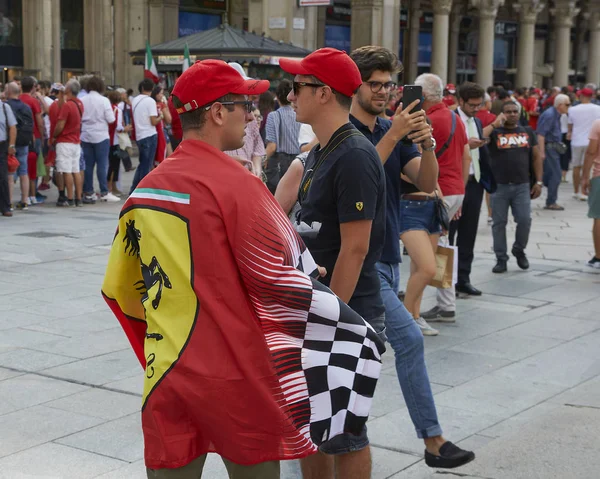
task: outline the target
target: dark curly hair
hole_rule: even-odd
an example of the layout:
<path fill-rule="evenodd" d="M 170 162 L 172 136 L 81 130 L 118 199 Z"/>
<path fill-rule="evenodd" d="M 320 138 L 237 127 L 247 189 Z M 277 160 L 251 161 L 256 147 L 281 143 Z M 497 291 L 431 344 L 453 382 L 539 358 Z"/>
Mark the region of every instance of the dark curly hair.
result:
<path fill-rule="evenodd" d="M 378 71 L 388 72 L 394 75 L 403 71 L 403 67 L 397 56 L 389 50 L 383 47 L 370 45 L 358 48 L 351 52 L 350 57 L 355 62 L 359 69 L 363 81 L 367 81 L 372 76 L 373 72 Z"/>

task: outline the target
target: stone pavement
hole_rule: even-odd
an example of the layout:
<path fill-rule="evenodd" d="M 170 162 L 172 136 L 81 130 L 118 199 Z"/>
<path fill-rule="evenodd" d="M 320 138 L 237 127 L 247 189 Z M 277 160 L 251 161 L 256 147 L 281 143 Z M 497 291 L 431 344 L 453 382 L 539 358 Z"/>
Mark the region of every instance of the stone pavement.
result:
<path fill-rule="evenodd" d="M 532 269 L 523 273 L 511 259 L 507 275 L 492 275 L 491 233 L 483 212 L 472 281 L 485 292 L 481 298 L 458 301 L 459 320 L 455 325 L 440 325 L 441 336 L 426 339 L 427 362 L 442 426 L 448 438 L 477 452 L 476 462 L 453 472 L 464 477 L 503 479 L 600 478 L 597 439 L 600 423 L 600 274 L 583 264 L 592 256 L 591 221 L 586 218 L 586 205 L 570 199 L 569 184 L 561 188 L 561 200 L 567 209 L 563 212 L 543 211 L 541 200 L 536 201 L 529 253 Z M 100 288 L 120 204 L 99 204 L 76 209 L 59 209 L 49 203 L 0 221 L 0 473 L 0 478 L 77 478 L 132 479 L 145 478 L 139 412 L 143 374 L 121 330 L 100 295 Z M 422 463 L 423 445 L 416 437 L 396 379 L 392 356 L 387 352 L 369 426 L 374 461 L 373 478 L 417 479 L 441 477 Z M 210 456 L 204 478 L 225 479 L 225 470 L 217 456 Z M 283 464 L 283 479 L 300 478 L 297 462 Z M 424 310 L 432 303 L 434 291 L 427 289 Z M 402 268 L 406 280 L 408 262 Z"/>

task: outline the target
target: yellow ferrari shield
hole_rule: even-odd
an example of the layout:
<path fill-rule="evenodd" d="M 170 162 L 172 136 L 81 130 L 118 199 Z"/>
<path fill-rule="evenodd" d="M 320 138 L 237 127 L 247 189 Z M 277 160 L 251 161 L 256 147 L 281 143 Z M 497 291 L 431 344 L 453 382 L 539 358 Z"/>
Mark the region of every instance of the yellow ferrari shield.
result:
<path fill-rule="evenodd" d="M 364 206 L 363 203 L 364 202 L 356 202 L 356 208 L 358 211 L 362 211 Z"/>
<path fill-rule="evenodd" d="M 168 211 L 141 207 L 136 207 L 124 213 L 120 219 L 118 232 L 114 241 L 108 268 L 114 268 L 110 277 L 117 278 L 118 284 L 104 284 L 104 291 L 117 300 L 127 316 L 140 319 L 145 318 L 147 326 L 144 350 L 146 361 L 146 370 L 143 395 L 143 405 L 159 381 L 165 376 L 177 361 L 193 330 L 198 308 L 198 301 L 193 288 L 191 248 L 187 220 Z M 169 325 L 167 334 L 165 327 Z"/>

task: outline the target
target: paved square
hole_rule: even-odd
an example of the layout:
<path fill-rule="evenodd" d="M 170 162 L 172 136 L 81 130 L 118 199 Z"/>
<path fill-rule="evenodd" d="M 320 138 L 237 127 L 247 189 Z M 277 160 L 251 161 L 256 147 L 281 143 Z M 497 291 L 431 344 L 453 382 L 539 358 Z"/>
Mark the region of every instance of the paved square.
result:
<path fill-rule="evenodd" d="M 534 202 L 532 234 L 528 252 L 532 268 L 521 272 L 511 258 L 508 274 L 492 275 L 493 258 L 491 232 L 482 213 L 472 280 L 485 293 L 479 298 L 458 301 L 456 324 L 439 324 L 440 337 L 426 337 L 426 358 L 440 420 L 447 438 L 476 451 L 477 461 L 455 472 L 466 477 L 497 479 L 600 478 L 596 439 L 600 418 L 600 272 L 585 266 L 593 251 L 585 204 L 570 199 L 567 184 L 561 192 L 566 212 L 544 211 L 542 199 Z M 50 202 L 0 221 L 0 422 L 0 478 L 37 477 L 127 479 L 145 478 L 139 411 L 141 402 L 142 372 L 119 325 L 99 294 L 120 205 L 98 204 L 82 208 L 58 209 Z M 396 378 L 393 353 L 387 352 L 369 424 L 374 466 L 373 478 L 417 479 L 440 477 L 422 461 L 424 445 L 417 438 Z M 208 458 L 204 476 L 211 479 L 224 479 L 228 476 L 218 456 Z M 301 478 L 298 462 L 282 464 L 282 479 Z M 427 288 L 423 310 L 433 304 L 434 290 Z M 405 256 L 401 277 L 406 285 L 409 263 Z M 514 232 L 512 221 L 508 228 L 509 239 Z M 133 173 L 126 173 L 125 182 L 130 181 Z"/>

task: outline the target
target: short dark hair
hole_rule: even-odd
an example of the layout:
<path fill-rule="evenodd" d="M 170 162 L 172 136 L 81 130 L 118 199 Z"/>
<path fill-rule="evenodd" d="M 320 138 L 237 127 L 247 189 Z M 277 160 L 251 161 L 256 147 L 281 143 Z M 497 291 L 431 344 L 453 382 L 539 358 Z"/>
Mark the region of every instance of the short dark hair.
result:
<path fill-rule="evenodd" d="M 489 95 L 496 94 L 498 93 L 498 89 L 494 86 L 489 86 L 486 91 Z"/>
<path fill-rule="evenodd" d="M 498 92 L 498 99 L 501 100 L 505 100 L 510 97 L 509 93 L 504 89 L 500 89 Z"/>
<path fill-rule="evenodd" d="M 197 130 L 202 128 L 206 123 L 208 111 L 201 107 L 198 109 L 183 113 L 179 113 L 179 116 L 183 131 L 195 129 Z M 172 94 L 171 96 L 173 104 L 176 109 L 183 108 L 184 104 L 176 95 Z M 227 94 L 209 103 L 233 101 L 233 94 Z M 232 112 L 235 107 L 233 105 L 224 105 L 225 108 Z"/>
<path fill-rule="evenodd" d="M 39 87 L 45 89 L 50 89 L 51 87 L 51 82 L 47 80 L 40 80 L 38 83 Z"/>
<path fill-rule="evenodd" d="M 290 103 L 287 98 L 288 95 L 292 89 L 293 85 L 291 81 L 287 79 L 282 79 L 276 89 L 276 95 L 279 102 L 281 106 L 289 105 Z"/>
<path fill-rule="evenodd" d="M 121 101 L 121 93 L 115 90 L 108 92 L 107 96 L 111 104 L 119 104 Z"/>
<path fill-rule="evenodd" d="M 153 89 L 155 85 L 153 81 L 152 80 L 148 78 L 144 78 L 139 84 L 138 88 L 139 92 L 139 93 L 146 92 L 151 92 Z"/>
<path fill-rule="evenodd" d="M 479 85 L 475 83 L 469 82 L 464 82 L 460 87 L 458 92 L 461 99 L 466 102 L 472 99 L 483 99 L 485 95 L 484 89 Z"/>
<path fill-rule="evenodd" d="M 267 90 L 259 96 L 258 105 L 259 109 L 262 114 L 266 116 L 269 112 L 273 111 L 275 107 L 275 96 L 272 91 Z"/>
<path fill-rule="evenodd" d="M 517 102 L 516 102 L 512 100 L 505 102 L 502 104 L 501 111 L 504 112 L 507 105 L 512 106 L 516 106 L 518 109 L 519 105 Z"/>
<path fill-rule="evenodd" d="M 21 82 L 21 86 L 23 93 L 30 93 L 33 89 L 36 83 L 36 81 L 33 77 L 29 76 L 27 76 L 22 78 Z"/>
<path fill-rule="evenodd" d="M 90 92 L 91 91 L 95 91 L 101 94 L 103 94 L 105 90 L 105 85 L 103 79 L 98 76 L 92 76 L 88 81 L 86 91 Z"/>
<path fill-rule="evenodd" d="M 126 90 L 128 91 L 126 92 L 128 96 L 131 96 L 133 93 L 134 92 L 133 89 L 130 88 Z"/>
<path fill-rule="evenodd" d="M 155 85 L 152 90 L 151 96 L 156 102 L 157 100 L 157 96 L 162 90 L 163 92 L 163 88 L 158 85 Z"/>
<path fill-rule="evenodd" d="M 390 72 L 392 75 L 400 73 L 403 69 L 402 64 L 394 53 L 384 47 L 371 45 L 358 48 L 351 52 L 350 57 L 358 67 L 363 81 L 367 81 L 375 71 Z"/>

